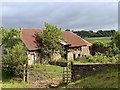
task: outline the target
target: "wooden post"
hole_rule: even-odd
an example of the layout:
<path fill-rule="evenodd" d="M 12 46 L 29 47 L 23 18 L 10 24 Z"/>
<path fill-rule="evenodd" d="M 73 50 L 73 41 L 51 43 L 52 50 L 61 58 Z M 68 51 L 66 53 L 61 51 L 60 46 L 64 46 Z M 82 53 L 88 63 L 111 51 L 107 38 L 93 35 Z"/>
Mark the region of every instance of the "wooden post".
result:
<path fill-rule="evenodd" d="M 24 63 L 23 70 L 23 81 L 25 81 L 25 67 L 26 65 Z"/>
<path fill-rule="evenodd" d="M 63 83 L 64 81 L 64 66 L 63 68 Z"/>
<path fill-rule="evenodd" d="M 71 61 L 71 82 L 73 79 L 73 61 Z"/>
<path fill-rule="evenodd" d="M 26 64 L 26 80 L 24 81 L 29 82 L 29 75 L 28 64 Z"/>
<path fill-rule="evenodd" d="M 67 68 L 67 84 L 68 82 L 68 66 Z"/>

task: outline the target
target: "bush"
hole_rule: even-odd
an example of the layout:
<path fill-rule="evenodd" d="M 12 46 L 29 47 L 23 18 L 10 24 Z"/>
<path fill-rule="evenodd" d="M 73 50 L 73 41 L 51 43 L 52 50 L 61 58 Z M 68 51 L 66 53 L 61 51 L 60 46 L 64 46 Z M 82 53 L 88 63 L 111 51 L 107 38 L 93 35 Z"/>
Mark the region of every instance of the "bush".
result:
<path fill-rule="evenodd" d="M 74 60 L 77 61 L 78 61 L 82 58 L 80 57 L 78 57 Z"/>
<path fill-rule="evenodd" d="M 67 62 L 67 60 L 63 58 L 61 58 L 57 60 L 54 61 L 63 62 Z"/>
<path fill-rule="evenodd" d="M 17 45 L 13 46 L 13 48 L 12 49 L 8 48 L 10 49 L 6 49 L 7 52 L 4 56 L 2 60 L 2 65 L 4 72 L 5 72 L 16 75 L 21 75 L 22 74 L 23 66 L 23 65 L 27 63 L 28 58 L 25 54 L 25 48 L 24 50 L 23 45 L 24 44 L 20 43 Z"/>
<path fill-rule="evenodd" d="M 67 61 L 66 59 L 62 58 L 59 59 L 54 61 L 49 61 L 49 64 L 53 65 L 57 65 L 62 67 L 66 67 L 68 62 Z"/>
<path fill-rule="evenodd" d="M 116 63 L 120 62 L 120 56 L 118 55 L 114 57 L 110 57 L 105 54 L 99 53 L 97 53 L 93 56 L 83 57 L 79 57 L 75 60 L 80 62 L 77 63 Z"/>
<path fill-rule="evenodd" d="M 96 41 L 98 40 L 94 41 L 92 45 L 94 47 L 92 48 L 104 47 L 105 45 L 106 44 L 101 41 Z"/>
<path fill-rule="evenodd" d="M 75 61 L 79 61 L 81 63 L 88 63 L 88 61 L 87 57 L 77 57 L 75 60 Z"/>

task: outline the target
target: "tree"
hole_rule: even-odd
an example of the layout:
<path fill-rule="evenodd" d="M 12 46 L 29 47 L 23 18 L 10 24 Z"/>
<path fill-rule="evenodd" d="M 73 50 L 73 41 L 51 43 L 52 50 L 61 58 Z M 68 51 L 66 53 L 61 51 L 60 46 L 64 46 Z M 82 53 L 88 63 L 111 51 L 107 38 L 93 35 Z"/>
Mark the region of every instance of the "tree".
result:
<path fill-rule="evenodd" d="M 12 48 L 14 45 L 18 44 L 19 41 L 20 43 L 21 37 L 19 37 L 21 32 L 20 30 L 13 28 L 9 29 L 11 30 L 6 29 L 2 24 L 1 28 L 2 38 L 1 44 L 4 44 L 5 49 L 6 48 L 10 47 L 8 48 Z"/>
<path fill-rule="evenodd" d="M 96 31 L 98 32 L 94 32 L 91 30 L 87 31 L 81 30 L 83 31 L 73 31 L 73 32 L 82 37 L 109 37 L 114 35 L 115 31 L 116 30 L 103 30 L 105 31 L 101 30 Z"/>
<path fill-rule="evenodd" d="M 115 56 L 119 54 L 120 52 L 119 48 L 115 46 L 117 45 L 114 43 L 108 50 L 108 56 Z"/>
<path fill-rule="evenodd" d="M 115 56 L 119 54 L 120 52 L 120 32 L 116 31 L 113 37 L 111 38 L 110 47 L 108 51 L 108 55 L 111 56 Z"/>
<path fill-rule="evenodd" d="M 52 58 L 51 56 L 53 55 L 53 53 L 61 52 L 59 53 L 65 53 L 64 49 L 65 49 L 63 45 L 61 45 L 61 41 L 65 41 L 65 39 L 60 37 L 62 36 L 61 35 L 64 33 L 61 31 L 61 27 L 60 29 L 56 26 L 55 25 L 51 25 L 45 22 L 45 27 L 47 28 L 43 29 L 43 32 L 39 33 L 37 31 L 36 35 L 35 33 L 36 39 L 40 44 L 41 42 L 40 48 L 39 46 L 40 51 L 40 55 L 44 57 L 48 56 L 50 58 L 50 62 Z"/>
<path fill-rule="evenodd" d="M 97 41 L 97 40 L 93 42 L 92 47 L 95 48 L 104 47 L 105 44 L 101 41 Z"/>
<path fill-rule="evenodd" d="M 24 47 L 23 43 L 21 41 L 21 37 L 19 37 L 21 32 L 20 30 L 13 28 L 12 28 L 9 30 L 7 29 L 3 26 L 1 26 L 0 30 L 2 34 L 2 41 L 1 41 L 3 48 L 2 64 L 3 70 L 4 71 L 11 74 L 15 75 L 19 75 L 21 74 L 21 70 L 22 70 L 24 64 L 26 64 L 28 59 L 26 54 L 24 53 L 26 53 L 26 49 Z"/>
<path fill-rule="evenodd" d="M 19 44 L 14 45 L 12 49 L 10 48 L 6 49 L 7 52 L 4 56 L 2 62 L 2 67 L 4 71 L 5 72 L 6 72 L 13 75 L 22 75 L 23 72 L 22 72 L 24 64 L 26 64 L 28 59 L 28 58 L 25 54 L 25 50 L 22 43 L 17 43 Z"/>
<path fill-rule="evenodd" d="M 66 29 L 65 31 L 70 31 L 70 29 Z"/>
<path fill-rule="evenodd" d="M 118 47 L 120 51 L 120 32 L 116 31 L 114 35 L 111 39 L 112 41 L 112 45 L 116 44 L 116 47 Z"/>

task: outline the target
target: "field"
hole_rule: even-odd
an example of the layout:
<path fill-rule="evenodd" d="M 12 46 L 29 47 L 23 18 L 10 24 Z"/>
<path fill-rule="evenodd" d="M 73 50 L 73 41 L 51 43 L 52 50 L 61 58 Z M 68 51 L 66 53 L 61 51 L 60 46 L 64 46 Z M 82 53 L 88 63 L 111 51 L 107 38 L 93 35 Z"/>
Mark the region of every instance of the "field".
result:
<path fill-rule="evenodd" d="M 94 37 L 90 38 L 84 38 L 85 40 L 91 43 L 92 43 L 96 40 L 104 42 L 108 42 L 111 41 L 111 37 Z"/>

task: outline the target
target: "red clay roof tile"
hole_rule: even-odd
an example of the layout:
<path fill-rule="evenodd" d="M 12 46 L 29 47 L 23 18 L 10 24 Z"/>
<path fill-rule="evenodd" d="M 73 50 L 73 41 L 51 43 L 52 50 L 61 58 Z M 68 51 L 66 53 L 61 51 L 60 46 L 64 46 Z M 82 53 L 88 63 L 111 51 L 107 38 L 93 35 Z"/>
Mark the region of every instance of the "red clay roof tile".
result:
<path fill-rule="evenodd" d="M 28 50 L 37 50 L 39 45 L 41 45 L 37 43 L 34 37 L 34 34 L 37 32 L 42 32 L 43 30 L 44 29 L 39 29 L 25 28 L 21 28 L 22 32 L 21 35 L 23 43 L 24 43 Z M 70 31 L 63 31 L 63 33 L 64 33 L 61 37 L 65 38 L 68 42 L 67 43 L 63 42 L 60 43 L 64 43 L 66 45 L 71 45 L 68 47 L 73 47 L 82 46 L 86 45 L 91 46 L 92 44 L 84 40 L 80 37 Z"/>

